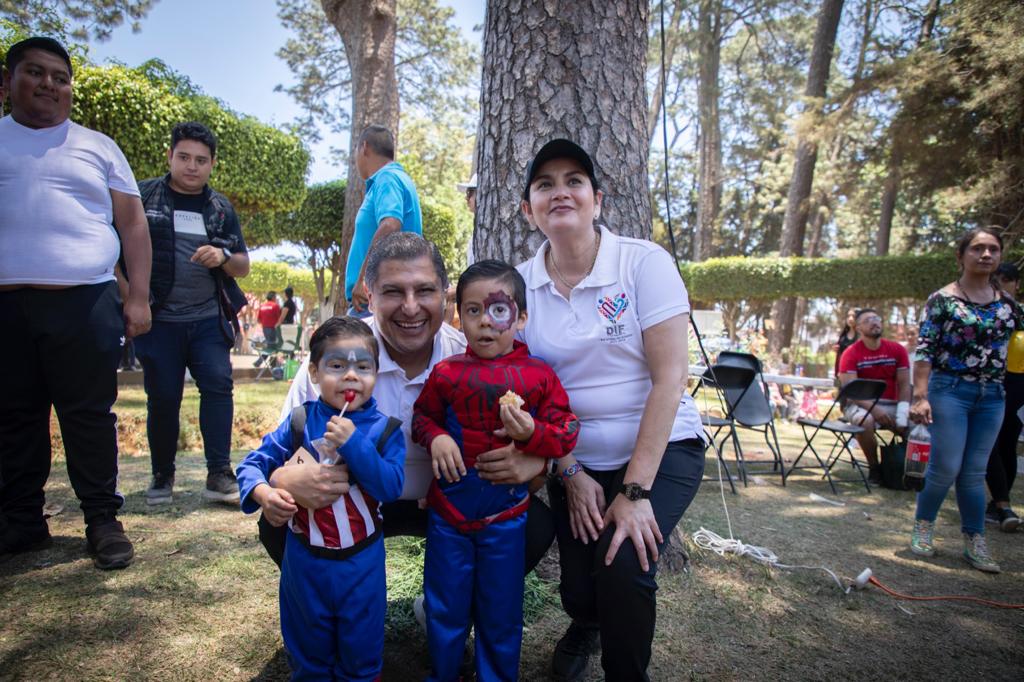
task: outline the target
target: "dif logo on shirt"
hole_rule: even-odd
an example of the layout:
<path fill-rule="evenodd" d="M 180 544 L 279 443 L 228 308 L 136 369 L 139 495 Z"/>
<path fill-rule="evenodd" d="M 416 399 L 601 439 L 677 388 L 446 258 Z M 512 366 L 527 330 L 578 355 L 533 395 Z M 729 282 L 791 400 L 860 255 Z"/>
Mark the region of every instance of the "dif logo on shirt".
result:
<path fill-rule="evenodd" d="M 597 308 L 599 315 L 606 321 L 604 341 L 612 343 L 620 343 L 632 335 L 626 331 L 626 325 L 620 322 L 629 307 L 629 300 L 623 291 L 613 296 L 605 296 L 598 299 Z"/>

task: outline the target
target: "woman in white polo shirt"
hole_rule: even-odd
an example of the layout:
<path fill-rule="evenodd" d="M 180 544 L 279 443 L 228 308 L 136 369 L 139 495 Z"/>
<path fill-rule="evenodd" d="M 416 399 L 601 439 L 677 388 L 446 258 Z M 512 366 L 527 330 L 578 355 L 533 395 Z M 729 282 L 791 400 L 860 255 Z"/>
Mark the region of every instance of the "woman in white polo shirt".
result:
<path fill-rule="evenodd" d="M 705 447 L 698 410 L 686 392 L 688 303 L 685 287 L 667 252 L 652 242 L 620 237 L 598 224 L 602 200 L 591 157 L 575 143 L 560 138 L 544 145 L 528 167 L 522 206 L 526 218 L 548 238 L 534 258 L 518 267 L 527 282 L 529 320 L 524 335 L 532 352 L 554 367 L 582 424 L 575 453 L 559 461 L 557 481 L 548 486 L 559 539 L 562 603 L 573 623 L 556 646 L 551 671 L 561 680 L 580 677 L 600 635 L 605 678 L 620 680 L 646 679 L 655 622 L 655 576 L 659 551 L 695 495 L 703 473 Z"/>

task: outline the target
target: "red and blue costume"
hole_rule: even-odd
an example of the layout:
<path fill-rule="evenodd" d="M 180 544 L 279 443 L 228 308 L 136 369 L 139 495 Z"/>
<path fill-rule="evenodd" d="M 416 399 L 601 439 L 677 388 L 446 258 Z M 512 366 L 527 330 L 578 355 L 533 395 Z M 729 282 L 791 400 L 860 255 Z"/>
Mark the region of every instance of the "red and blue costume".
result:
<path fill-rule="evenodd" d="M 401 430 L 395 430 L 378 451 L 377 442 L 387 427 L 388 417 L 378 411 L 373 397 L 360 408 L 345 413 L 356 429 L 339 451 L 350 471 L 350 489 L 330 506 L 315 510 L 300 508 L 289 523 L 280 580 L 280 605 L 282 634 L 295 680 L 379 680 L 382 663 L 386 603 L 385 560 L 380 503 L 398 499 L 404 483 L 405 440 Z M 286 419 L 277 430 L 266 436 L 258 449 L 250 453 L 237 468 L 242 510 L 248 514 L 259 510 L 250 493 L 257 485 L 267 482 L 272 472 L 292 457 L 291 419 Z M 304 403 L 307 415 L 302 440 L 305 451 L 318 453 L 311 441 L 324 435 L 328 421 L 340 411 L 321 400 Z"/>
<path fill-rule="evenodd" d="M 532 455 L 559 459 L 575 447 L 580 422 L 569 409 L 568 398 L 554 371 L 540 359 L 530 356 L 526 345 L 516 341 L 510 353 L 493 359 L 482 359 L 470 350 L 436 363 L 414 407 L 412 438 L 429 450 L 436 437 L 449 434 L 459 446 L 468 473 L 455 483 L 435 479 L 427 496 L 429 509 L 424 586 L 428 641 L 434 667 L 429 680 L 456 680 L 470 626 L 475 623 L 477 679 L 485 680 L 517 680 L 522 633 L 525 533 L 525 511 L 529 501 L 528 485 L 493 484 L 479 478 L 475 465 L 477 455 L 509 444 L 509 439 L 495 436 L 494 431 L 503 428 L 499 415 L 499 398 L 510 390 L 525 399 L 522 408 L 532 415 L 536 427 L 528 442 L 515 442 L 516 447 Z"/>

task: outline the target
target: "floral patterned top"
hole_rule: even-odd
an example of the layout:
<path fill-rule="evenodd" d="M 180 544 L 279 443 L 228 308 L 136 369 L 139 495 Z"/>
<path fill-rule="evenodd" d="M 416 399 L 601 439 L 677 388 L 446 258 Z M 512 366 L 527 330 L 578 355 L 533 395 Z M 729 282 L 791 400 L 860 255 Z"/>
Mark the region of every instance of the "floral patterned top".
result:
<path fill-rule="evenodd" d="M 1008 342 L 1014 331 L 1024 328 L 1024 320 L 1020 306 L 1002 296 L 987 304 L 974 303 L 939 290 L 928 297 L 914 360 L 930 362 L 933 370 L 955 375 L 969 381 L 1002 381 L 1005 373 Z"/>

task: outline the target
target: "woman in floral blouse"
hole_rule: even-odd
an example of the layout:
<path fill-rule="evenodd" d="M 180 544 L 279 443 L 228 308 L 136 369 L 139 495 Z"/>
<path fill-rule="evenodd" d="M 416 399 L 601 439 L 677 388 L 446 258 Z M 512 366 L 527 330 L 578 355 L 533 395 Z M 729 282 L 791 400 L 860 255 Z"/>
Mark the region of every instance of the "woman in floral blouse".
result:
<path fill-rule="evenodd" d="M 1000 567 L 990 556 L 984 539 L 985 481 L 987 461 L 1003 417 L 1004 401 L 1003 381 L 1008 341 L 1012 333 L 1022 325 L 1019 308 L 991 283 L 991 277 L 1000 263 L 1003 243 L 999 233 L 989 228 L 975 228 L 966 233 L 957 244 L 957 260 L 961 274 L 957 280 L 929 296 L 915 357 L 912 420 L 930 425 L 931 451 L 924 489 L 919 493 L 910 550 L 922 556 L 934 556 L 933 533 L 938 511 L 951 485 L 956 482 L 956 495 L 964 540 L 964 557 L 975 569 L 998 574 Z"/>

